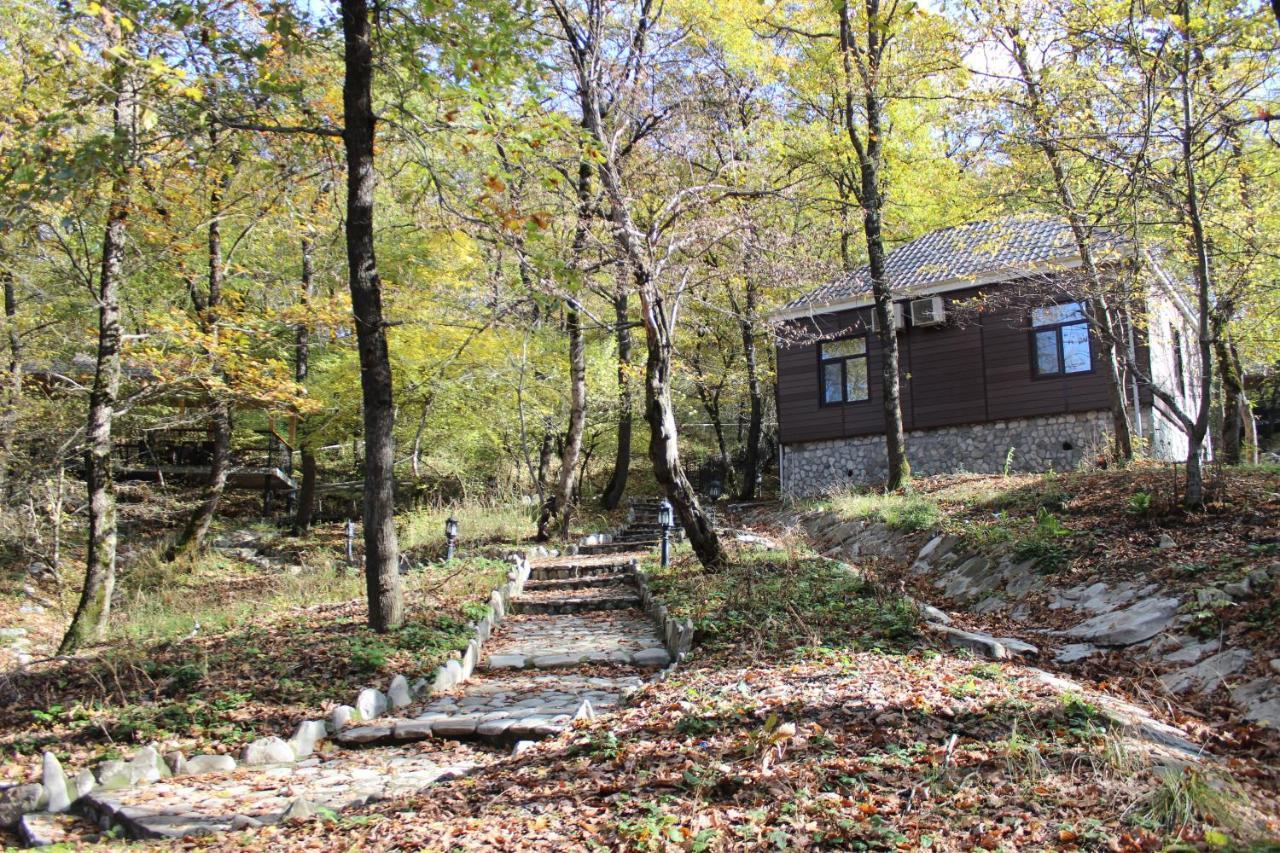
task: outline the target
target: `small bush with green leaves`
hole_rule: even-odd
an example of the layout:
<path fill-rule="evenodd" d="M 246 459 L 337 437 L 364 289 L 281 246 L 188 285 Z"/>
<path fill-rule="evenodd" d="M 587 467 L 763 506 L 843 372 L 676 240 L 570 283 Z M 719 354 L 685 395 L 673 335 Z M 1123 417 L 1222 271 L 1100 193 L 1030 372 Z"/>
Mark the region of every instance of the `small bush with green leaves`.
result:
<path fill-rule="evenodd" d="M 380 671 L 386 666 L 389 656 L 393 653 L 393 649 L 384 641 L 378 638 L 354 637 L 349 640 L 349 648 L 351 665 L 357 671 L 370 674 Z"/>
<path fill-rule="evenodd" d="M 1093 703 L 1089 702 L 1077 694 L 1068 692 L 1063 694 L 1060 701 L 1060 708 L 1065 725 L 1069 733 L 1083 740 L 1091 740 L 1102 734 L 1112 731 L 1118 726 L 1117 722 Z"/>
<path fill-rule="evenodd" d="M 471 628 L 467 620 L 444 616 L 428 621 L 412 622 L 389 634 L 375 636 L 361 635 L 348 639 L 351 665 L 358 672 L 371 674 L 384 670 L 390 659 L 398 652 L 410 652 L 423 669 L 433 666 L 452 651 L 464 649 L 471 635 Z M 488 607 L 476 606 L 487 613 Z"/>
<path fill-rule="evenodd" d="M 1142 516 L 1147 515 L 1151 512 L 1153 505 L 1153 498 L 1150 493 L 1143 491 L 1139 491 L 1128 498 L 1125 505 L 1125 510 L 1128 514 L 1136 516 Z"/>
<path fill-rule="evenodd" d="M 1030 532 L 1016 539 L 1013 552 L 1015 558 L 1021 560 L 1035 560 L 1042 569 L 1051 570 L 1065 563 L 1069 557 L 1069 551 L 1060 540 L 1071 535 L 1071 531 L 1052 513 L 1042 506 L 1037 512 L 1036 523 Z"/>

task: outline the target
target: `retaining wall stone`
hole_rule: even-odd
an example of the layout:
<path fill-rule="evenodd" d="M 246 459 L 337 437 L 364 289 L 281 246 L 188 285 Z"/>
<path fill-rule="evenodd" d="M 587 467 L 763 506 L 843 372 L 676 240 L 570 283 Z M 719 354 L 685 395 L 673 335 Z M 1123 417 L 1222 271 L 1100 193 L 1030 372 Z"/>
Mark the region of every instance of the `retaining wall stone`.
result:
<path fill-rule="evenodd" d="M 1007 465 L 1010 472 L 1069 471 L 1106 450 L 1110 435 L 1110 416 L 1105 410 L 907 432 L 906 441 L 913 473 L 924 475 L 958 472 L 1002 473 Z M 887 475 L 887 461 L 883 434 L 786 445 L 783 463 L 783 491 L 791 497 L 812 497 L 854 486 L 884 481 Z"/>

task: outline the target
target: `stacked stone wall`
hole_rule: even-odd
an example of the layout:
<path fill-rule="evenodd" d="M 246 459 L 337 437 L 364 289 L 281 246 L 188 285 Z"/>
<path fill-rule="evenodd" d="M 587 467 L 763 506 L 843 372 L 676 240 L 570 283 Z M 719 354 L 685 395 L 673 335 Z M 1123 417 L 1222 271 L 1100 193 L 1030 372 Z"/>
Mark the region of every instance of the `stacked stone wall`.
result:
<path fill-rule="evenodd" d="M 974 473 L 1031 472 L 1072 470 L 1105 452 L 1111 439 L 1110 416 L 1106 410 L 1083 413 L 998 421 L 981 424 L 912 431 L 907 434 L 908 454 L 914 474 L 925 476 L 942 473 L 970 472 Z M 792 497 L 811 497 L 847 488 L 884 482 L 887 474 L 887 461 L 883 434 L 787 445 L 783 453 L 783 492 Z"/>

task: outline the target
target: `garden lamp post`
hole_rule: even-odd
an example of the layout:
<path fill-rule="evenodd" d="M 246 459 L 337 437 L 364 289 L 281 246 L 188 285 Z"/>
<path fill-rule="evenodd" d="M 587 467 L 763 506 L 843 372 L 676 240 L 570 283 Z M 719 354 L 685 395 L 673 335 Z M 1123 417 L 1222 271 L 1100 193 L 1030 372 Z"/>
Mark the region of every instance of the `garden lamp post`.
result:
<path fill-rule="evenodd" d="M 670 536 L 670 531 L 673 525 L 673 513 L 672 504 L 664 497 L 659 504 L 658 511 L 658 521 L 661 528 L 661 566 L 665 568 L 669 566 L 670 548 L 669 542 Z"/>
<path fill-rule="evenodd" d="M 722 482 L 718 479 L 714 479 L 709 484 L 707 490 L 707 494 L 710 504 L 708 508 L 708 515 L 714 521 L 715 506 L 722 494 Z"/>
<path fill-rule="evenodd" d="M 458 522 L 451 514 L 445 522 L 445 531 L 447 547 L 446 561 L 451 561 L 454 555 L 459 526 Z"/>

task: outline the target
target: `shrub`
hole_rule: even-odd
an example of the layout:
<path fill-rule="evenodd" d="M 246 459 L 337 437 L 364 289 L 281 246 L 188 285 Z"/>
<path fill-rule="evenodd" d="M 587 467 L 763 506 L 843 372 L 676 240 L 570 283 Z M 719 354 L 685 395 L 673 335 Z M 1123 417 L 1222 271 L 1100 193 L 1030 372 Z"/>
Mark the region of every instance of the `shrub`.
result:
<path fill-rule="evenodd" d="M 1015 558 L 1021 560 L 1034 559 L 1043 569 L 1054 569 L 1068 560 L 1069 552 L 1058 540 L 1070 535 L 1071 531 L 1052 513 L 1042 506 L 1037 512 L 1036 524 L 1029 534 L 1017 540 L 1013 552 Z"/>
<path fill-rule="evenodd" d="M 1150 513 L 1153 505 L 1153 499 L 1150 493 L 1143 491 L 1139 491 L 1129 497 L 1126 502 L 1125 509 L 1126 513 L 1137 516 L 1142 516 Z"/>
<path fill-rule="evenodd" d="M 356 637 L 349 640 L 349 649 L 351 664 L 353 668 L 362 673 L 373 673 L 379 671 L 385 667 L 388 659 L 393 650 L 382 640 L 375 638 Z"/>

